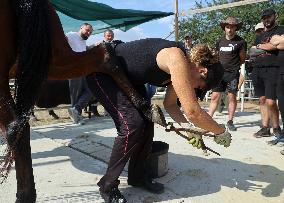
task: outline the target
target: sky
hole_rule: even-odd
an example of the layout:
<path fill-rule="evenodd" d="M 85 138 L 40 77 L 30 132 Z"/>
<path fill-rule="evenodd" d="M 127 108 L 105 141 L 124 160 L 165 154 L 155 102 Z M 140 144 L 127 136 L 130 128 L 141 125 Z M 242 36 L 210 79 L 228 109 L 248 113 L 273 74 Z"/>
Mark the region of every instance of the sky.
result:
<path fill-rule="evenodd" d="M 170 16 L 156 20 L 150 21 L 135 27 L 131 29 L 126 32 L 123 32 L 119 30 L 114 30 L 115 38 L 126 42 L 135 40 L 140 39 L 153 37 L 160 38 L 164 38 L 168 36 L 173 30 L 174 16 Z M 155 11 L 174 12 L 175 8 L 175 0 L 94 0 L 97 2 L 106 4 L 114 8 L 122 9 L 132 9 L 150 11 Z M 194 0 L 179 0 L 179 11 L 186 11 L 193 7 L 194 3 Z M 87 44 L 93 44 L 99 41 L 103 41 L 103 34 L 97 34 L 92 36 L 87 40 Z M 174 35 L 172 35 L 168 40 L 174 40 Z"/>

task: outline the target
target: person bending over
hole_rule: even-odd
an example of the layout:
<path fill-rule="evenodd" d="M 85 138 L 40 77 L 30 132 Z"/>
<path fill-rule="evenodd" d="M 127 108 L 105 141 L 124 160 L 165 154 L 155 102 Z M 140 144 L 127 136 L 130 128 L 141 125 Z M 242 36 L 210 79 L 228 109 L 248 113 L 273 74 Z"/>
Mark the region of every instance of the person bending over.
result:
<path fill-rule="evenodd" d="M 147 95 L 144 84 L 146 83 L 160 87 L 167 86 L 164 102 L 164 107 L 174 121 L 178 123 L 182 126 L 188 125 L 190 121 L 196 126 L 214 133 L 215 139 L 217 143 L 228 147 L 230 143 L 218 142 L 217 138 L 230 137 L 230 134 L 222 126 L 217 123 L 200 107 L 197 97 L 204 98 L 206 91 L 218 85 L 223 76 L 223 69 L 218 60 L 217 54 L 206 45 L 201 45 L 192 49 L 190 59 L 186 54 L 185 50 L 180 43 L 159 39 L 143 39 L 141 40 L 118 44 L 115 48 L 115 53 L 120 62 L 119 67 L 124 70 L 130 81 L 139 93 L 146 98 Z M 94 74 L 87 77 L 88 85 L 99 101 L 106 109 L 114 121 L 118 135 L 115 139 L 107 170 L 105 174 L 98 183 L 102 197 L 108 202 L 127 202 L 118 189 L 120 175 L 129 159 L 128 176 L 128 184 L 135 187 L 141 187 L 153 193 L 162 193 L 164 189 L 163 185 L 152 180 L 148 175 L 145 165 L 151 151 L 154 133 L 154 124 L 146 119 L 139 110 L 137 110 L 126 95 L 113 80 L 110 76 L 103 74 Z M 184 116 L 177 104 L 177 97 L 180 101 L 186 116 Z"/>

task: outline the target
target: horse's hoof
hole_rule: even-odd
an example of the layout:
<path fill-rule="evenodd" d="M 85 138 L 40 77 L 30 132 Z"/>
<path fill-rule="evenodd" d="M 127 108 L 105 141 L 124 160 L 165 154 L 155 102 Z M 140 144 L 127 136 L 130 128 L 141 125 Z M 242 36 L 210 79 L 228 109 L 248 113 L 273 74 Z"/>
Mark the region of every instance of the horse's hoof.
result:
<path fill-rule="evenodd" d="M 28 194 L 24 192 L 17 192 L 16 196 L 16 200 L 15 203 L 35 203 L 36 201 L 36 192 L 34 189 L 34 192 L 28 193 Z"/>
<path fill-rule="evenodd" d="M 49 115 L 53 117 L 53 118 L 57 120 L 58 118 L 59 120 L 59 116 L 53 111 L 48 113 L 50 114 Z"/>
<path fill-rule="evenodd" d="M 158 105 L 154 104 L 152 105 L 151 106 L 151 115 L 152 119 L 151 117 L 152 122 L 156 123 L 162 126 L 166 126 L 166 121 L 163 113 L 161 109 Z"/>

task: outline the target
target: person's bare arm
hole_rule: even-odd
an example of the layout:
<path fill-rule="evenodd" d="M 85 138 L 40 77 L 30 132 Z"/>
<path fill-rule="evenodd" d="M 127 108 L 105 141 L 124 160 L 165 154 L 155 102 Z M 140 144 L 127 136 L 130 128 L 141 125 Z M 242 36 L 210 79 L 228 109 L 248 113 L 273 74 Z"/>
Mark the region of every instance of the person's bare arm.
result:
<path fill-rule="evenodd" d="M 183 52 L 178 48 L 173 47 L 171 48 L 167 48 L 163 49 L 158 53 L 157 58 L 157 63 L 160 68 L 161 69 L 169 73 L 170 73 L 171 77 L 172 85 L 175 92 L 180 101 L 186 116 L 188 120 L 192 122 L 196 126 L 214 133 L 215 134 L 220 134 L 224 132 L 224 128 L 219 125 L 201 108 L 197 100 L 193 86 L 193 79 L 190 73 L 190 68 L 187 60 Z"/>
<path fill-rule="evenodd" d="M 243 75 L 240 73 L 239 81 L 238 86 L 238 90 L 240 90 L 243 83 L 245 79 Z"/>
<path fill-rule="evenodd" d="M 246 59 L 246 51 L 243 49 L 242 49 L 239 54 L 240 60 L 240 64 L 244 64 Z"/>
<path fill-rule="evenodd" d="M 277 50 L 277 46 L 274 45 L 269 42 L 269 43 L 262 44 L 258 44 L 256 47 L 256 48 L 261 49 L 266 51 L 270 51 Z"/>
<path fill-rule="evenodd" d="M 270 43 L 277 47 L 277 49 L 282 50 L 284 50 L 284 35 L 275 35 L 271 38 Z"/>
<path fill-rule="evenodd" d="M 167 86 L 167 88 L 165 98 L 163 104 L 165 109 L 169 114 L 174 121 L 180 124 L 182 123 L 186 123 L 188 122 L 186 118 L 184 116 L 180 109 L 180 108 L 177 104 L 177 96 L 172 85 L 173 84 L 171 84 Z"/>

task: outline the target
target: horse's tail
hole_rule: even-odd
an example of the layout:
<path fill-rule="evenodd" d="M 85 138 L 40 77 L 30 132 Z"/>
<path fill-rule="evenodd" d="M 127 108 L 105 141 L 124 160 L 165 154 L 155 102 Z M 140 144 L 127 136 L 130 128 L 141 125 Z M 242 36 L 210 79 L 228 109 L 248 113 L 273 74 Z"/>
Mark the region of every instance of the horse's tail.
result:
<path fill-rule="evenodd" d="M 18 52 L 18 64 L 16 76 L 15 87 L 16 88 L 15 92 L 16 114 L 21 119 L 27 120 L 35 103 L 42 82 L 47 76 L 49 62 L 51 54 L 50 20 L 49 11 L 49 5 L 48 0 L 13 0 L 16 13 L 17 24 Z"/>
<path fill-rule="evenodd" d="M 4 171 L 9 171 L 11 164 L 13 161 L 13 153 L 11 153 L 11 149 L 15 148 L 18 140 L 21 138 L 21 135 L 25 126 L 28 122 L 31 111 L 34 105 L 39 92 L 39 89 L 43 80 L 47 77 L 49 62 L 51 55 L 50 19 L 49 14 L 49 4 L 48 0 L 12 0 L 13 10 L 16 19 L 15 24 L 17 34 L 18 62 L 15 84 L 15 108 L 17 120 L 12 123 L 8 127 L 8 131 L 7 136 L 9 145 L 4 157 L 0 162 L 4 163 L 4 170 L 0 170 L 0 179 Z"/>
<path fill-rule="evenodd" d="M 6 180 L 11 169 L 14 161 L 14 154 L 12 149 L 7 146 L 4 152 L 4 156 L 2 157 L 0 157 L 0 184 L 1 184 Z"/>

